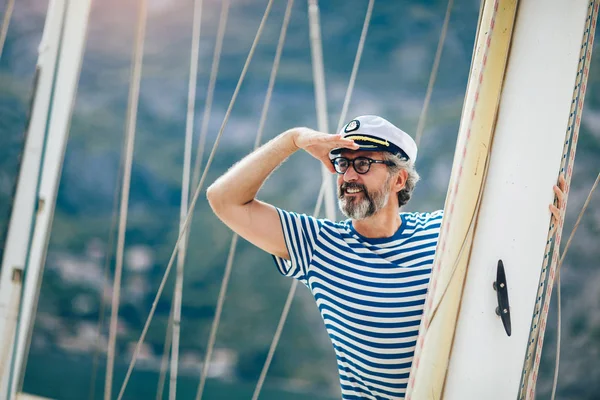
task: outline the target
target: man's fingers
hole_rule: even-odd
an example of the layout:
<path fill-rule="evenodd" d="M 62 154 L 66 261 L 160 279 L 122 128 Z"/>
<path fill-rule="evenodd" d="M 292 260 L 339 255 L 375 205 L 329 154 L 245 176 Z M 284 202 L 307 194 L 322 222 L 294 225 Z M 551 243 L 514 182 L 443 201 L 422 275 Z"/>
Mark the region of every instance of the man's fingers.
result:
<path fill-rule="evenodd" d="M 338 135 L 327 135 L 318 139 L 322 143 L 327 143 L 336 147 L 341 147 L 351 149 L 358 149 L 359 145 L 352 140 L 343 138 Z"/>
<path fill-rule="evenodd" d="M 357 149 L 360 147 L 351 139 L 343 138 L 341 134 L 335 134 L 319 133 L 318 135 L 314 135 L 307 140 L 307 144 L 310 145 L 327 144 L 331 146 L 338 147 L 342 147 L 352 149 Z"/>
<path fill-rule="evenodd" d="M 342 146 L 351 149 L 355 149 L 355 150 L 360 148 L 360 146 L 358 144 L 351 140 L 346 140 Z"/>
<path fill-rule="evenodd" d="M 563 208 L 562 207 L 564 200 L 564 193 L 559 187 L 555 185 L 553 189 L 557 197 L 557 203 L 559 208 Z"/>
<path fill-rule="evenodd" d="M 354 141 L 351 139 L 345 138 L 340 135 L 341 134 L 331 135 L 327 134 L 323 137 L 324 141 L 330 141 L 335 142 L 341 144 L 354 144 Z"/>
<path fill-rule="evenodd" d="M 340 139 L 336 141 L 336 143 L 343 147 L 351 149 L 358 149 L 360 146 L 354 142 L 355 141 L 351 139 L 341 138 Z"/>
<path fill-rule="evenodd" d="M 316 137 L 315 138 L 322 142 L 325 142 L 339 140 L 341 139 L 341 136 L 338 134 L 333 135 L 331 134 L 323 133 Z"/>
<path fill-rule="evenodd" d="M 560 219 L 560 212 L 559 208 L 558 208 L 552 204 L 548 206 L 553 215 L 556 220 L 557 224 Z"/>
<path fill-rule="evenodd" d="M 560 201 L 562 201 L 564 197 L 564 191 L 563 193 L 562 189 L 555 185 L 553 188 L 555 193 Z"/>

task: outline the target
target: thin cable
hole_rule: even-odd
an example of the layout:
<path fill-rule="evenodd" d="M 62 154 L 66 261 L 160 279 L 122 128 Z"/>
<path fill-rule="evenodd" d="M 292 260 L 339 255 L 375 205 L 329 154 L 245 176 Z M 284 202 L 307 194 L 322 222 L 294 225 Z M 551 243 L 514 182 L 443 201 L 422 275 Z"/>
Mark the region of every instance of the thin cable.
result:
<path fill-rule="evenodd" d="M 286 321 L 299 281 L 294 279 L 290 288 L 279 322 L 273 339 L 264 365 L 253 395 L 252 400 L 257 400 L 259 396 L 271 362 L 279 341 L 283 327 Z"/>
<path fill-rule="evenodd" d="M 127 140 L 122 189 L 121 194 L 120 215 L 117 245 L 115 273 L 111 311 L 111 317 L 107 355 L 105 387 L 105 400 L 111 400 L 116 338 L 117 334 L 118 312 L 120 297 L 120 290 L 122 273 L 125 238 L 132 166 L 140 85 L 147 12 L 147 0 L 141 0 L 139 4 L 136 38 L 132 64 L 132 72 L 129 93 L 126 134 Z"/>
<path fill-rule="evenodd" d="M 255 150 L 258 147 L 261 141 L 271 99 L 275 81 L 278 71 L 281 57 L 289 23 L 294 0 L 288 0 L 287 6 L 285 12 L 282 26 L 277 47 L 272 69 L 271 72 L 266 96 L 262 111 L 257 134 L 254 146 Z"/>
<path fill-rule="evenodd" d="M 229 0 L 223 0 L 217 32 L 217 36 L 214 51 L 212 64 L 204 110 L 199 141 L 197 149 L 193 175 L 192 176 L 192 186 L 196 187 L 198 183 L 205 145 L 208 129 L 217 77 L 218 73 L 221 54 L 223 45 L 225 30 L 227 24 L 228 14 L 230 4 Z M 191 227 L 186 230 L 184 241 L 187 241 L 191 232 Z"/>
<path fill-rule="evenodd" d="M 416 132 L 415 141 L 418 147 L 423 133 L 427 114 L 429 106 L 434 85 L 436 80 L 442 52 L 444 45 L 453 4 L 453 0 L 449 0 L 440 36 L 432 70 L 430 76 L 425 98 L 423 107 L 419 119 Z"/>
<path fill-rule="evenodd" d="M 112 250 L 114 245 L 119 214 L 118 212 L 120 193 L 120 186 L 123 171 L 127 139 L 124 137 L 118 171 L 116 186 L 113 198 L 113 202 L 109 237 L 106 248 L 104 267 L 104 281 L 100 303 L 99 317 L 97 327 L 97 334 L 93 360 L 92 370 L 90 383 L 89 400 L 95 400 L 95 386 L 100 353 L 100 340 L 102 333 L 102 328 L 104 325 L 106 306 L 104 301 L 109 280 L 110 267 L 113 255 Z"/>
<path fill-rule="evenodd" d="M 560 272 L 563 262 L 575 233 L 582 219 L 583 215 L 589 204 L 593 193 L 597 186 L 600 180 L 600 172 L 597 177 L 579 214 L 573 229 L 571 232 L 566 245 L 559 260 L 556 271 L 558 283 L 557 293 L 558 299 L 557 344 L 555 369 L 554 376 L 552 394 L 551 399 L 554 400 L 557 387 L 558 379 L 559 365 L 561 342 L 561 297 Z"/>
<path fill-rule="evenodd" d="M 561 328 L 561 283 L 560 272 L 561 271 L 557 270 L 557 299 L 558 303 L 557 316 L 557 341 L 556 358 L 554 375 L 552 391 L 551 396 L 551 400 L 555 399 L 556 392 L 558 380 L 559 366 L 560 362 Z"/>
<path fill-rule="evenodd" d="M 211 360 L 223 306 L 230 276 L 238 239 L 238 235 L 234 233 L 230 247 L 229 254 L 218 298 L 215 316 L 213 320 L 200 380 L 197 391 L 196 400 L 201 400 Z M 276 76 L 279 68 L 280 60 L 292 10 L 294 0 L 288 0 L 280 35 L 274 60 L 267 91 L 261 114 L 261 118 L 254 145 L 254 151 L 259 147 L 271 99 Z"/>
<path fill-rule="evenodd" d="M 227 21 L 230 2 L 229 0 L 223 0 L 222 5 L 212 63 L 203 116 L 200 134 L 197 150 L 192 181 L 193 187 L 197 186 L 199 178 L 207 134 L 217 77 Z"/>
<path fill-rule="evenodd" d="M 216 42 L 214 52 L 212 65 L 204 110 L 204 115 L 202 123 L 200 136 L 192 179 L 192 187 L 196 187 L 198 183 L 199 179 L 202 158 L 204 151 L 206 137 L 211 110 L 219 64 L 220 56 L 222 49 L 223 42 L 229 7 L 229 0 L 224 0 L 221 9 L 221 16 L 219 22 Z M 159 379 L 158 392 L 162 395 L 167 367 L 161 363 L 161 374 Z M 169 317 L 169 332 L 167 334 L 166 342 L 171 343 L 173 326 L 173 308 Z M 185 238 L 182 240 L 187 243 L 191 230 L 189 227 L 185 233 Z M 196 72 L 193 76 L 197 76 Z"/>
<path fill-rule="evenodd" d="M 374 0 L 370 0 L 368 6 L 362 29 L 358 47 L 353 66 L 342 109 L 337 127 L 337 132 L 340 131 L 345 121 L 356 78 L 366 39 L 374 5 Z"/>
<path fill-rule="evenodd" d="M 1 30 L 0 31 L 0 60 L 2 55 L 3 49 L 7 35 L 8 30 L 12 15 L 14 7 L 15 0 L 8 0 L 5 10 L 4 17 Z"/>
<path fill-rule="evenodd" d="M 165 342 L 163 348 L 163 354 L 161 360 L 161 367 L 158 385 L 157 386 L 157 393 L 156 400 L 161 400 L 163 397 L 164 388 L 166 380 L 166 373 L 168 369 L 169 363 L 169 358 L 172 339 L 172 334 L 173 330 L 172 327 L 173 313 L 173 309 L 174 303 L 172 303 L 168 320 Z"/>
<path fill-rule="evenodd" d="M 218 301 L 209 338 L 207 349 L 202 369 L 202 372 L 195 399 L 200 400 L 202 396 L 209 368 L 210 360 L 212 356 L 212 353 L 216 339 L 217 331 L 224 303 L 225 294 L 229 281 L 238 239 L 238 235 L 234 233 L 231 243 L 224 275 L 221 285 Z"/>
<path fill-rule="evenodd" d="M 259 39 L 272 6 L 273 0 L 269 1 L 247 58 L 228 108 L 205 167 L 199 183 L 190 204 L 189 211 L 184 224 L 184 230 L 186 230 L 192 218 L 191 217 L 202 188 L 222 135 L 238 95 Z M 142 344 L 146 335 L 167 279 L 177 253 L 178 247 L 184 235 L 179 235 L 164 274 L 140 337 L 136 345 L 135 350 L 117 400 L 121 400 L 138 356 Z"/>
<path fill-rule="evenodd" d="M 294 279 L 289 291 L 275 334 L 270 346 L 268 354 L 253 394 L 252 400 L 257 400 L 259 396 L 276 349 L 292 303 L 299 280 Z M 315 208 L 313 214 L 315 216 L 319 214 L 324 198 L 324 194 L 326 182 L 323 182 L 321 186 Z"/>
<path fill-rule="evenodd" d="M 188 211 L 190 184 L 190 177 L 193 137 L 195 106 L 199 51 L 202 11 L 202 0 L 194 0 L 194 7 L 193 28 L 191 45 L 190 72 L 188 90 L 188 97 L 185 140 L 184 149 L 184 159 L 182 177 L 182 185 L 180 211 L 180 235 L 183 235 L 183 239 L 180 243 L 178 252 L 172 324 L 172 338 L 171 361 L 169 395 L 169 400 L 175 400 L 176 396 L 179 352 L 182 297 L 185 261 L 188 239 L 187 231 L 183 227 Z"/>
<path fill-rule="evenodd" d="M 587 198 L 579 214 L 573 229 L 569 237 L 558 264 L 557 269 L 560 269 L 563 263 L 564 259 L 571 244 L 574 235 L 581 221 L 583 214 L 587 208 L 591 199 L 592 195 L 598 184 L 600 180 L 600 172 L 591 188 Z"/>

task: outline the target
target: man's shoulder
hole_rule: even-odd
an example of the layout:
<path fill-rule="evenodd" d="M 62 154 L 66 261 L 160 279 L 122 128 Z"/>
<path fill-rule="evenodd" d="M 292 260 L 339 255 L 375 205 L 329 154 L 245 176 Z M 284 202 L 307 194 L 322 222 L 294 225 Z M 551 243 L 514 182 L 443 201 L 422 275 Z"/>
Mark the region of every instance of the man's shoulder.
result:
<path fill-rule="evenodd" d="M 444 210 L 438 210 L 427 212 L 404 212 L 400 213 L 402 218 L 405 222 L 407 226 L 415 229 L 415 231 L 423 230 L 438 229 L 438 231 L 441 226 Z"/>
<path fill-rule="evenodd" d="M 316 217 L 309 214 L 300 212 L 287 210 L 277 207 L 275 207 L 281 217 L 285 218 L 285 217 L 293 219 L 297 221 L 302 221 L 306 223 L 310 223 L 319 227 L 320 228 L 326 227 L 336 229 L 344 229 L 348 225 L 348 220 L 338 221 L 333 221 L 329 219 Z"/>
<path fill-rule="evenodd" d="M 432 220 L 442 220 L 444 213 L 443 209 L 433 211 L 425 212 L 419 212 L 415 211 L 413 212 L 402 212 L 400 213 L 405 219 L 410 220 L 418 221 L 420 222 Z"/>

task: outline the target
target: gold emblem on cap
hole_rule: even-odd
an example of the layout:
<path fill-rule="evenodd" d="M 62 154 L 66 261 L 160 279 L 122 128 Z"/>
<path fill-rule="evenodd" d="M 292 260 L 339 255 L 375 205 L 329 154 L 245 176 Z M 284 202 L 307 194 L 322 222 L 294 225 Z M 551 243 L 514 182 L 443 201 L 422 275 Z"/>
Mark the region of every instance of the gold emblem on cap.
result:
<path fill-rule="evenodd" d="M 357 135 L 351 135 L 346 137 L 347 139 L 358 140 L 367 141 L 379 144 L 385 146 L 389 147 L 389 142 L 386 140 L 381 140 L 370 137 Z"/>

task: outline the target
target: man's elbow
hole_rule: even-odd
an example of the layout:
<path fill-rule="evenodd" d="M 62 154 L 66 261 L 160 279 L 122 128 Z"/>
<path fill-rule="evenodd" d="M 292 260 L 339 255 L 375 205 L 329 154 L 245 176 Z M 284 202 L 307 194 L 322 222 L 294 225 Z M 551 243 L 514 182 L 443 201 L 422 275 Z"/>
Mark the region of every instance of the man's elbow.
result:
<path fill-rule="evenodd" d="M 213 185 L 209 186 L 206 192 L 206 196 L 209 204 L 214 213 L 219 216 L 220 211 L 223 207 L 223 197 L 218 188 L 214 183 Z"/>
<path fill-rule="evenodd" d="M 206 195 L 209 204 L 212 210 L 218 218 L 225 222 L 231 218 L 239 208 L 247 206 L 252 200 L 245 202 L 236 198 L 234 194 L 231 193 L 217 181 L 207 188 Z"/>

